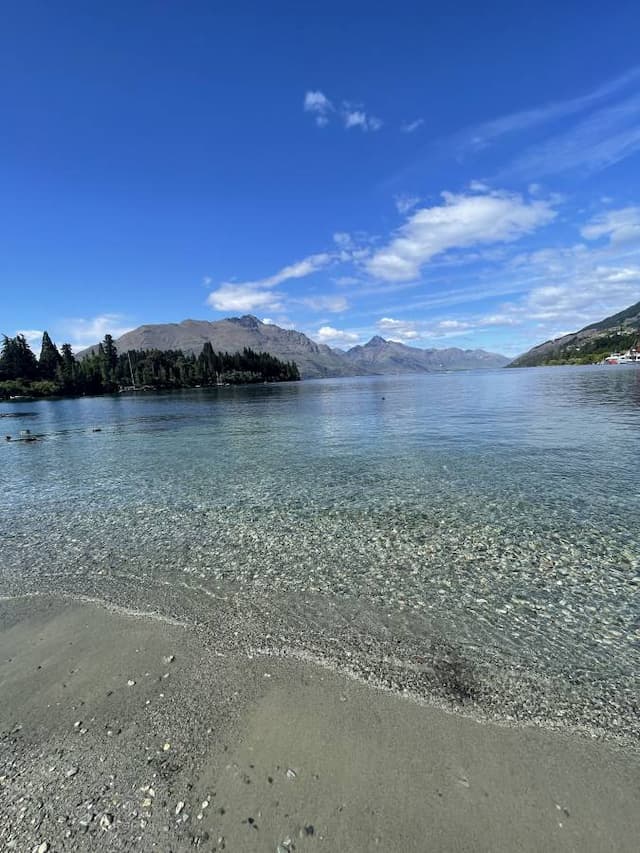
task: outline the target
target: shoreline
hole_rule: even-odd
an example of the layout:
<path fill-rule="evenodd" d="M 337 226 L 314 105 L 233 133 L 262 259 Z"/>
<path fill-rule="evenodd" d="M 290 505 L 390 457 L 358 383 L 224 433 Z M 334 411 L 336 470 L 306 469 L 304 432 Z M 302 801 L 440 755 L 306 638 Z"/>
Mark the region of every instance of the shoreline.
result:
<path fill-rule="evenodd" d="M 640 831 L 640 755 L 615 744 L 531 726 L 498 725 L 398 695 L 322 666 L 321 662 L 224 648 L 190 627 L 144 614 L 120 613 L 95 602 L 72 602 L 41 594 L 30 598 L 0 599 L 0 803 L 4 816 L 0 837 L 7 849 L 88 850 L 108 841 L 110 849 L 233 850 L 397 850 L 633 850 Z"/>

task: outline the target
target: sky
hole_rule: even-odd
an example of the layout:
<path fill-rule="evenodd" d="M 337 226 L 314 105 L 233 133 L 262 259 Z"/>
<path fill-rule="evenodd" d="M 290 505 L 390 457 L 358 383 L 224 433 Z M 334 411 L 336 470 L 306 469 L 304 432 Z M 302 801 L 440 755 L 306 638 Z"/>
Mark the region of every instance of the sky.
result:
<path fill-rule="evenodd" d="M 414 346 L 482 348 L 514 356 L 533 345 L 598 320 L 640 300 L 640 6 L 635 2 L 407 2 L 182 2 L 0 2 L 0 334 L 25 333 L 37 351 L 42 330 L 79 348 L 140 325 L 251 314 L 345 349 L 377 335 Z"/>

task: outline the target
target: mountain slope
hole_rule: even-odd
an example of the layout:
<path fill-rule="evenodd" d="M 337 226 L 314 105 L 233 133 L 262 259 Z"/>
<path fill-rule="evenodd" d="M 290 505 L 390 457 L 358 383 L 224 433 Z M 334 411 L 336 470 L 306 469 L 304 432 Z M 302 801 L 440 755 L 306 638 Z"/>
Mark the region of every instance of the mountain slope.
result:
<path fill-rule="evenodd" d="M 229 318 L 217 321 L 184 320 L 180 323 L 144 325 L 124 334 L 115 341 L 118 351 L 153 349 L 165 350 L 176 349 L 199 354 L 206 342 L 210 342 L 214 350 L 233 353 L 248 347 L 258 352 L 267 352 L 284 361 L 295 361 L 303 378 L 352 375 L 353 371 L 340 354 L 325 345 L 316 343 L 300 332 L 283 329 L 275 325 L 263 323 L 254 316 L 246 315 L 239 318 Z M 94 346 L 79 355 L 94 351 Z"/>
<path fill-rule="evenodd" d="M 599 362 L 612 351 L 625 350 L 634 345 L 640 335 L 640 301 L 626 309 L 602 320 L 587 326 L 578 331 L 537 345 L 511 362 L 510 367 L 523 367 L 550 364 L 585 364 Z"/>
<path fill-rule="evenodd" d="M 250 314 L 239 318 L 229 318 L 217 321 L 184 320 L 180 323 L 145 325 L 124 334 L 115 341 L 118 351 L 151 349 L 168 350 L 181 350 L 198 354 L 206 341 L 210 342 L 214 350 L 233 353 L 248 347 L 258 352 L 267 352 L 282 360 L 295 362 L 303 378 L 335 377 L 368 374 L 420 373 L 435 370 L 486 367 L 502 367 L 508 363 L 508 358 L 481 350 L 442 349 L 421 349 L 375 337 L 363 346 L 356 346 L 346 352 L 316 343 L 301 332 L 283 329 L 273 324 L 265 324 Z M 77 354 L 81 357 L 96 349 L 97 345 Z"/>
<path fill-rule="evenodd" d="M 454 370 L 484 367 L 493 368 L 505 366 L 509 361 L 505 356 L 480 350 L 464 350 L 457 348 L 435 349 L 421 349 L 375 336 L 365 345 L 351 348 L 345 355 L 349 362 L 360 370 L 368 373 L 383 374 L 406 373 L 417 373 L 440 370 Z"/>

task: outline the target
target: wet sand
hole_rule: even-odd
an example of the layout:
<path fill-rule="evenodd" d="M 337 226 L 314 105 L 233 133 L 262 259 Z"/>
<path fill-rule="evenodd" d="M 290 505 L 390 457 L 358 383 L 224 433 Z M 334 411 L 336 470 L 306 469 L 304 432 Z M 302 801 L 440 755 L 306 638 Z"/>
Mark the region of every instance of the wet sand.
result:
<path fill-rule="evenodd" d="M 99 850 L 358 851 L 635 851 L 640 833 L 640 753 L 596 740 L 533 728 L 513 728 L 477 721 L 371 687 L 307 662 L 224 651 L 194 630 L 174 623 L 113 612 L 96 605 L 40 597 L 0 602 L 0 848 L 20 851 Z"/>

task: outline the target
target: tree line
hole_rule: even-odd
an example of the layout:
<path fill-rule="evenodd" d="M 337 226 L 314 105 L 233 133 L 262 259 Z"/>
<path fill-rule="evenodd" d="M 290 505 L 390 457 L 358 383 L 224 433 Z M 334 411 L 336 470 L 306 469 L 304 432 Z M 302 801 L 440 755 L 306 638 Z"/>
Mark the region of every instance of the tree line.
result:
<path fill-rule="evenodd" d="M 111 335 L 107 334 L 101 343 L 81 359 L 77 359 L 67 342 L 59 350 L 45 330 L 38 359 L 23 334 L 12 337 L 4 335 L 0 352 L 0 397 L 23 396 L 61 396 L 112 393 L 127 388 L 175 389 L 217 384 L 237 384 L 299 380 L 300 376 L 295 362 L 285 362 L 265 352 L 256 352 L 249 348 L 233 354 L 214 351 L 211 343 L 207 342 L 198 356 L 178 350 L 148 350 L 119 353 Z"/>

